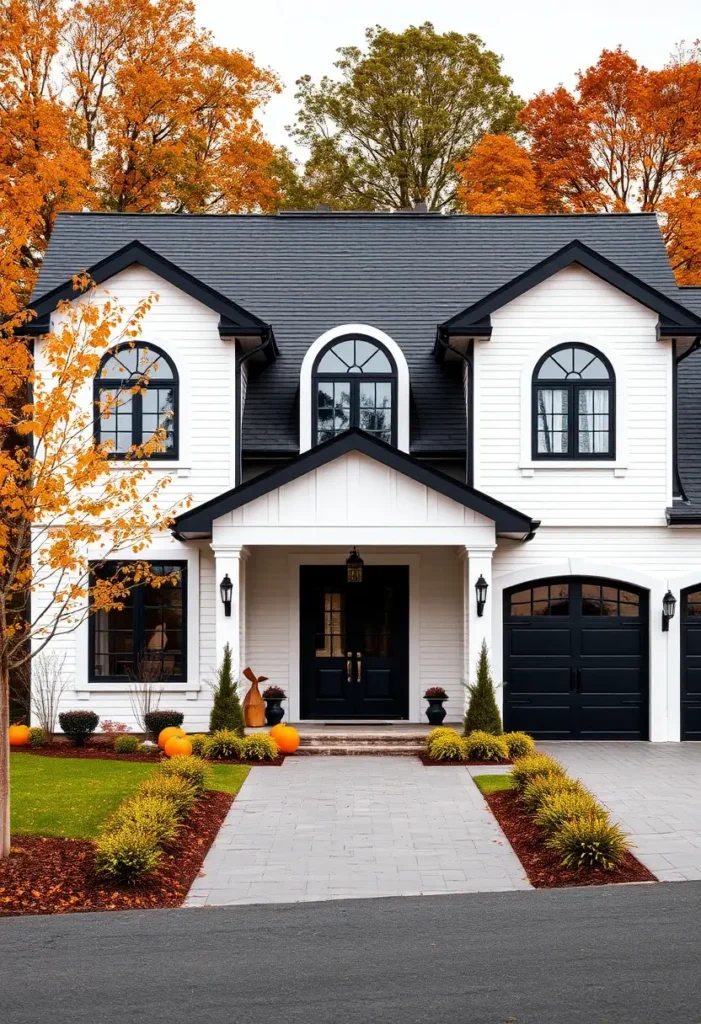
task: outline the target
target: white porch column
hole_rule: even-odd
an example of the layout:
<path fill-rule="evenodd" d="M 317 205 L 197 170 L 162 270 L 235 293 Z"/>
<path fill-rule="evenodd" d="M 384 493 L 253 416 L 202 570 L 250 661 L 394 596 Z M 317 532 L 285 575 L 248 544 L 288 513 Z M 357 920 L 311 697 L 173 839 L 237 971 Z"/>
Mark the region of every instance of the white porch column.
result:
<path fill-rule="evenodd" d="M 486 641 L 491 659 L 492 631 L 492 557 L 496 544 L 467 546 L 462 554 L 464 566 L 463 578 L 464 600 L 464 615 L 463 619 L 464 637 L 464 659 L 463 672 L 465 682 L 472 683 L 476 676 L 477 663 L 483 641 Z M 475 585 L 481 575 L 488 585 L 487 599 L 481 616 L 478 616 Z M 499 704 L 501 700 L 501 690 L 496 695 Z M 494 679 L 495 685 L 501 681 Z"/>
<path fill-rule="evenodd" d="M 232 672 L 235 678 L 239 678 L 243 667 L 242 660 L 245 655 L 245 570 L 244 566 L 248 553 L 242 546 L 211 544 L 215 559 L 215 604 L 216 608 L 215 623 L 216 657 L 218 667 L 222 662 L 224 648 L 228 642 L 232 653 Z M 232 594 L 230 616 L 225 615 L 225 608 L 220 596 L 220 584 L 225 575 L 228 575 L 232 585 Z"/>

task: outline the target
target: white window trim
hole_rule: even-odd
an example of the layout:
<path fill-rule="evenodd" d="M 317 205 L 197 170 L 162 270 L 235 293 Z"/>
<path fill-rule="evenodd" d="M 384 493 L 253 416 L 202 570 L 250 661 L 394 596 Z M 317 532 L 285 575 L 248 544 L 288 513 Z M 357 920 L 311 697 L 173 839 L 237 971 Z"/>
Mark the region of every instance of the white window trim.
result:
<path fill-rule="evenodd" d="M 308 450 L 313 446 L 312 429 L 312 405 L 313 399 L 312 372 L 317 356 L 328 344 L 338 337 L 349 334 L 361 334 L 380 342 L 387 350 L 394 360 L 397 372 L 397 449 L 409 453 L 409 372 L 404 354 L 399 346 L 389 335 L 378 329 L 365 324 L 350 323 L 332 328 L 314 341 L 307 351 L 303 361 L 300 374 L 300 453 Z"/>
<path fill-rule="evenodd" d="M 587 332 L 570 331 L 545 338 L 530 354 L 522 369 L 521 380 L 521 453 L 519 468 L 523 476 L 533 476 L 536 471 L 613 471 L 613 476 L 624 476 L 628 468 L 627 435 L 627 421 L 628 417 L 626 379 L 620 356 L 601 338 Z M 615 374 L 616 430 L 616 458 L 612 460 L 581 460 L 553 461 L 533 459 L 531 450 L 532 380 L 537 362 L 551 349 L 566 343 L 587 345 L 600 351 L 609 361 Z"/>

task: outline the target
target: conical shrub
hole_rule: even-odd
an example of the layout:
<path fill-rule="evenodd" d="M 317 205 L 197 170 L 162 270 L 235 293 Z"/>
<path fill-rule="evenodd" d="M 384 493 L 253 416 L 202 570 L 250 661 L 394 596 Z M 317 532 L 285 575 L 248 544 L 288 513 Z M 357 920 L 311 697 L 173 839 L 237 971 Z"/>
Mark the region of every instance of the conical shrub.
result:
<path fill-rule="evenodd" d="M 464 732 L 466 736 L 475 731 L 482 731 L 495 735 L 502 735 L 503 731 L 500 713 L 496 702 L 493 682 L 491 676 L 486 642 L 483 642 L 479 658 L 476 683 L 467 686 L 469 693 L 469 703 L 464 722 Z"/>
<path fill-rule="evenodd" d="M 230 645 L 225 645 L 223 661 L 218 671 L 217 683 L 213 691 L 213 704 L 210 714 L 210 732 L 214 733 L 223 730 L 229 730 L 234 732 L 240 737 L 244 737 L 244 717 L 238 693 L 238 682 L 232 679 L 232 661 Z"/>

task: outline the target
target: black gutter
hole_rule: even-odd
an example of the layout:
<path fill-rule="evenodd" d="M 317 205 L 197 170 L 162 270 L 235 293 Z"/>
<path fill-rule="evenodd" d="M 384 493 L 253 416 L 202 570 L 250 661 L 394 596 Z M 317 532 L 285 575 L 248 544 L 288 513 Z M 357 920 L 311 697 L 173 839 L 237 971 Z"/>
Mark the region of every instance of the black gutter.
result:
<path fill-rule="evenodd" d="M 474 340 L 470 340 L 468 346 L 468 352 L 464 353 L 450 344 L 448 332 L 443 328 L 439 326 L 436 337 L 436 344 L 440 346 L 446 351 L 451 351 L 462 359 L 467 368 L 467 433 L 466 456 L 466 483 L 470 487 L 474 486 L 474 411 L 473 407 L 474 391 L 473 371 L 474 361 Z"/>
<path fill-rule="evenodd" d="M 678 438 L 678 368 L 680 363 L 701 346 L 701 336 L 697 335 L 691 345 L 681 355 L 677 357 L 677 339 L 673 338 L 672 345 L 673 371 L 672 391 L 673 411 L 673 473 L 676 496 L 689 505 L 689 500 L 684 488 L 679 467 Z"/>
<path fill-rule="evenodd" d="M 248 351 L 236 356 L 235 391 L 235 413 L 237 420 L 235 434 L 235 453 L 234 486 L 238 486 L 242 479 L 242 440 L 243 410 L 241 406 L 241 375 L 243 363 L 258 353 L 265 353 L 269 363 L 272 361 L 270 357 L 275 355 L 275 346 L 272 328 L 266 327 L 262 333 L 263 340 L 261 344 Z M 266 350 L 272 345 L 272 350 L 269 354 Z M 239 346 L 237 340 L 237 352 Z"/>

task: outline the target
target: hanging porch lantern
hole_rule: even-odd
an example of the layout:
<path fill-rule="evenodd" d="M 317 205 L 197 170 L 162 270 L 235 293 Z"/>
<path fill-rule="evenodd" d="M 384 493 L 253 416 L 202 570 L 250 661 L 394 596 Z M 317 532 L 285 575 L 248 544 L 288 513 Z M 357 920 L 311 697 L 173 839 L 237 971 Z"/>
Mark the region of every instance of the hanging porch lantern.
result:
<path fill-rule="evenodd" d="M 363 572 L 364 562 L 354 546 L 346 560 L 347 580 L 348 583 L 362 583 L 363 579 Z"/>
<path fill-rule="evenodd" d="M 477 612 L 478 617 L 482 617 L 487 599 L 488 585 L 481 573 L 475 585 Z"/>
<path fill-rule="evenodd" d="M 231 606 L 233 591 L 233 585 L 228 573 L 223 578 L 220 584 L 220 597 L 224 607 L 224 613 L 226 617 L 231 617 Z"/>
<path fill-rule="evenodd" d="M 676 606 L 676 599 L 670 590 L 668 590 L 663 599 L 662 628 L 663 631 L 669 631 L 669 621 L 674 617 Z"/>

